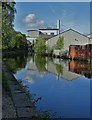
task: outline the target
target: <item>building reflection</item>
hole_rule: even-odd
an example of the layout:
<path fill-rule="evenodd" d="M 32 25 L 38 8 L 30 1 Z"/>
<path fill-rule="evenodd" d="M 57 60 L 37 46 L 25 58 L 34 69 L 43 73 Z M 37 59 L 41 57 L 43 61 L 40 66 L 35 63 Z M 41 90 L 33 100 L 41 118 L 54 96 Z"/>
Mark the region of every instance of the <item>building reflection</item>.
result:
<path fill-rule="evenodd" d="M 69 61 L 69 71 L 82 75 L 86 76 L 84 77 L 92 78 L 92 64 L 90 63 L 85 62 L 73 61 Z"/>
<path fill-rule="evenodd" d="M 75 80 L 82 75 L 83 76 L 87 77 L 88 78 L 92 78 L 92 64 L 85 62 L 81 62 L 70 60 L 72 61 L 58 59 L 58 58 L 51 59 L 47 57 L 45 58 L 46 57 L 42 58 L 44 57 L 41 58 L 40 56 L 40 58 L 36 56 L 34 56 L 34 60 L 33 59 L 32 55 L 31 57 L 30 55 L 30 59 L 27 60 L 26 68 L 29 70 L 37 71 L 42 73 L 47 72 L 52 73 L 57 75 L 57 76 L 66 80 Z"/>
<path fill-rule="evenodd" d="M 65 80 L 76 80 L 80 75 L 70 71 L 69 70 L 68 60 L 61 60 L 57 58 L 53 59 L 53 61 L 48 60 L 47 63 L 46 67 L 47 66 L 46 70 L 47 68 L 47 71 L 57 75 L 58 77 L 59 79 L 59 77 Z"/>

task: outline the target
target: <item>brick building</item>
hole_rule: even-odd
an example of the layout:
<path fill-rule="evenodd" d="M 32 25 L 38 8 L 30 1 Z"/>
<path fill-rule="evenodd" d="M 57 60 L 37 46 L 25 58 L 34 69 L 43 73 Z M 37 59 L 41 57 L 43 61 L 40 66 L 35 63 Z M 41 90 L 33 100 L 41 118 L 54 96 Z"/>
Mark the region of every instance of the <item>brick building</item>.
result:
<path fill-rule="evenodd" d="M 86 45 L 70 45 L 69 48 L 69 57 L 72 58 L 88 58 L 88 59 L 92 58 L 92 44 L 88 44 Z"/>

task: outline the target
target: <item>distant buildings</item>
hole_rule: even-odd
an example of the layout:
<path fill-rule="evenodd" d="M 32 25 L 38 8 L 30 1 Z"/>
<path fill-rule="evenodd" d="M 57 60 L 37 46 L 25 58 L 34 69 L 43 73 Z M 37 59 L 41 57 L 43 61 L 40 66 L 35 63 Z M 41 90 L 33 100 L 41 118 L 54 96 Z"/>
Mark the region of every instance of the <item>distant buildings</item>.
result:
<path fill-rule="evenodd" d="M 57 56 L 58 55 L 66 54 L 69 55 L 70 50 L 69 52 L 70 48 L 72 48 L 71 53 L 72 51 L 72 55 L 75 54 L 74 51 L 75 48 L 77 51 L 77 47 L 79 50 L 79 46 L 83 46 L 82 47 L 87 45 L 88 46 L 90 46 L 87 44 L 92 44 L 92 39 L 86 36 L 85 35 L 78 32 L 72 29 L 70 29 L 68 30 L 63 32 L 58 35 L 51 38 L 47 41 L 46 42 L 46 46 L 47 44 L 48 48 L 47 52 L 49 53 L 56 44 L 58 40 L 58 38 L 63 36 L 64 38 L 64 46 L 61 50 L 57 50 L 57 52 L 55 49 L 54 55 L 56 51 Z M 87 47 L 88 50 L 89 47 L 88 47 Z M 86 47 L 85 48 L 86 51 Z"/>
<path fill-rule="evenodd" d="M 60 20 L 57 20 L 57 28 L 47 28 L 35 30 L 27 30 L 28 33 L 27 38 L 30 42 L 31 41 L 35 40 L 39 37 L 41 37 L 47 39 L 48 39 L 57 35 L 60 33 Z"/>
<path fill-rule="evenodd" d="M 57 49 L 59 50 L 54 49 L 54 52 L 53 50 L 54 55 L 66 55 L 73 58 L 74 57 L 87 57 L 88 59 L 88 56 L 92 57 L 92 35 L 87 36 L 83 34 L 79 33 L 79 32 L 72 29 L 70 29 L 60 33 L 60 20 L 57 20 L 57 28 L 47 28 L 35 30 L 27 30 L 28 34 L 28 40 L 32 42 L 34 39 L 34 41 L 39 37 L 44 38 L 42 39 L 46 40 L 47 51 L 45 52 L 50 53 L 52 50 L 52 48 L 55 48 L 57 42 L 60 36 L 61 37 L 63 36 L 64 38 L 64 42 L 63 40 L 64 44 L 63 42 L 64 45 L 62 49 Z"/>
<path fill-rule="evenodd" d="M 39 29 L 40 32 L 45 35 L 52 35 L 50 36 L 58 35 L 59 31 L 60 30 L 56 28 L 52 29 L 54 28 L 48 28 L 44 29 Z"/>

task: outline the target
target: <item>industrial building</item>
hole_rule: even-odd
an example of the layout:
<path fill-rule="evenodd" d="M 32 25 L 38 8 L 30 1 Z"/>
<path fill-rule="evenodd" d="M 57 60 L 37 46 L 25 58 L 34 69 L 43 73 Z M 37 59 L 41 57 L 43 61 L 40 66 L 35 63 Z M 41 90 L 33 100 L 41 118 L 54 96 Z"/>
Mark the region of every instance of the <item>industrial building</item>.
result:
<path fill-rule="evenodd" d="M 27 40 L 31 41 L 31 43 L 34 39 L 34 41 L 39 37 L 46 39 L 49 39 L 59 34 L 60 34 L 60 20 L 57 20 L 57 27 L 55 28 L 46 28 L 35 30 L 31 29 L 33 30 L 27 30 L 27 34 L 28 32 L 27 36 Z"/>
<path fill-rule="evenodd" d="M 60 34 L 59 33 L 59 29 L 55 28 L 47 28 L 43 29 L 39 29 L 39 31 L 45 35 L 51 35 L 52 36 Z"/>
<path fill-rule="evenodd" d="M 70 29 L 68 30 L 63 32 L 58 35 L 51 38 L 47 41 L 46 42 L 46 46 L 47 44 L 48 48 L 47 52 L 50 52 L 51 51 L 53 47 L 55 47 L 56 44 L 60 36 L 61 38 L 63 35 L 64 39 L 63 44 L 64 44 L 63 48 L 60 50 L 56 50 L 58 51 L 57 53 L 55 49 L 54 55 L 56 52 L 57 55 L 66 53 L 69 54 L 69 49 L 70 45 L 83 45 L 92 44 L 92 39 L 91 39 L 85 35 L 78 32 L 72 29 Z"/>
<path fill-rule="evenodd" d="M 86 45 L 70 45 L 69 48 L 69 57 L 72 58 L 82 58 L 91 59 L 92 57 L 92 44 L 88 44 Z"/>
<path fill-rule="evenodd" d="M 57 20 L 57 27 L 55 28 L 47 28 L 35 30 L 27 30 L 28 34 L 28 37 L 31 42 L 33 41 L 31 40 L 35 40 L 39 37 L 43 38 L 43 40 L 46 40 L 47 51 L 45 52 L 50 53 L 51 53 L 53 48 L 54 48 L 53 54 L 55 55 L 59 55 L 60 56 L 65 55 L 72 58 L 77 57 L 88 58 L 88 56 L 92 57 L 92 37 L 90 35 L 88 36 L 85 35 L 80 33 L 80 32 L 77 31 L 72 29 L 67 30 L 63 32 L 60 32 L 60 20 Z M 60 36 L 61 38 L 63 35 L 64 40 L 63 41 L 63 48 L 56 50 L 55 47 L 57 42 Z"/>

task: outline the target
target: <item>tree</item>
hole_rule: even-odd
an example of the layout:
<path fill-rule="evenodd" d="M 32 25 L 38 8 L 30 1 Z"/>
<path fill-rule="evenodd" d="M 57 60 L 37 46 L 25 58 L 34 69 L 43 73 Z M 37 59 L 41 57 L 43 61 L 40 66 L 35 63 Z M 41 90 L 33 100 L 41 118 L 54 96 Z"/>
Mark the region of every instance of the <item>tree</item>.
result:
<path fill-rule="evenodd" d="M 27 43 L 26 36 L 20 32 L 16 32 L 16 41 L 15 48 L 20 49 L 27 49 Z"/>
<path fill-rule="evenodd" d="M 20 32 L 16 32 L 13 27 L 14 18 L 16 11 L 15 6 L 15 2 L 2 2 L 2 48 L 7 50 L 7 49 L 11 50 L 22 49 L 27 49 L 27 43 L 26 36 Z"/>
<path fill-rule="evenodd" d="M 13 2 L 2 2 L 2 11 L 3 15 L 2 13 L 3 17 L 2 17 L 4 21 L 2 22 L 6 21 L 4 22 L 8 22 L 6 23 L 10 26 L 8 27 L 12 27 L 13 26 L 14 18 L 14 14 L 16 13 L 15 4 L 17 3 Z"/>
<path fill-rule="evenodd" d="M 39 55 L 44 54 L 46 53 L 46 47 L 45 43 L 42 38 L 38 38 L 34 44 L 34 50 L 36 54 L 41 54 Z"/>
<path fill-rule="evenodd" d="M 63 41 L 64 43 L 64 37 L 62 36 L 63 37 L 59 37 L 58 41 L 56 43 L 55 49 L 62 49 L 64 45 Z"/>
<path fill-rule="evenodd" d="M 13 40 L 14 40 L 15 43 L 15 39 L 13 39 L 14 36 L 15 29 L 14 31 L 13 26 L 14 16 L 16 9 L 15 11 L 14 5 L 15 7 L 15 2 L 2 2 L 2 45 L 3 49 L 7 49 L 12 47 Z"/>

